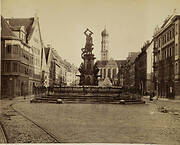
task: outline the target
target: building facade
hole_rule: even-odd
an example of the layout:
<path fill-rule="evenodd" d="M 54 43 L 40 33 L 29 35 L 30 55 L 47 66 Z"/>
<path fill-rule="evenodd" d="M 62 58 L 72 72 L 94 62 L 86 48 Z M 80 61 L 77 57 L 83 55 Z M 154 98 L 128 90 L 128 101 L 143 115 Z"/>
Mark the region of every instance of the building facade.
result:
<path fill-rule="evenodd" d="M 154 49 L 154 80 L 155 88 L 157 96 L 164 98 L 175 98 L 180 99 L 180 15 L 177 15 L 173 14 L 166 19 L 161 27 L 162 28 L 157 28 L 155 33 L 153 37 L 154 37 L 154 44 L 155 42 Z"/>
<path fill-rule="evenodd" d="M 67 86 L 77 86 L 79 83 L 80 78 L 77 76 L 78 72 L 78 68 L 74 65 L 69 63 L 69 69 L 67 71 Z"/>
<path fill-rule="evenodd" d="M 137 57 L 135 61 L 135 81 L 136 91 L 137 91 L 142 94 L 145 95 L 147 92 L 147 53 L 146 51 L 150 44 L 148 40 L 141 49 L 141 52 Z"/>
<path fill-rule="evenodd" d="M 78 84 L 79 82 L 79 77 L 76 76 L 78 72 L 78 70 L 76 66 L 72 64 L 65 60 L 63 60 L 56 50 L 50 45 L 47 45 L 45 48 L 46 68 L 47 66 L 49 72 L 48 75 L 49 75 L 47 80 L 48 84 L 48 86 L 53 87 L 68 86 L 73 86 Z"/>
<path fill-rule="evenodd" d="M 129 52 L 128 56 L 121 67 L 118 73 L 118 78 L 120 86 L 124 87 L 125 88 L 131 89 L 135 89 L 135 60 L 139 53 L 140 52 Z"/>
<path fill-rule="evenodd" d="M 146 50 L 147 56 L 147 71 L 146 71 L 147 73 L 146 78 L 147 76 L 146 81 L 146 92 L 153 92 L 154 90 L 153 76 L 154 72 L 153 68 L 154 60 L 154 55 L 153 51 L 154 47 L 154 40 L 152 39 L 149 45 Z"/>
<path fill-rule="evenodd" d="M 103 85 L 105 80 L 107 81 L 108 78 L 110 82 L 112 83 L 109 83 L 115 86 L 119 86 L 118 75 L 119 69 L 120 71 L 121 66 L 124 62 L 124 60 L 113 60 L 112 58 L 108 61 L 97 61 L 97 66 L 99 70 L 99 76 L 100 74 L 99 83 L 100 86 Z"/>
<path fill-rule="evenodd" d="M 41 83 L 41 79 L 42 71 L 41 73 L 42 52 L 42 48 L 43 50 L 41 35 L 40 33 L 39 20 L 37 16 L 30 18 L 15 18 L 5 19 L 1 16 L 2 27 L 1 34 L 1 63 L 2 67 L 1 72 L 1 85 L 2 83 L 1 90 L 2 96 L 9 96 L 14 97 L 14 96 L 30 94 L 33 92 L 33 86 L 36 85 L 40 85 Z"/>

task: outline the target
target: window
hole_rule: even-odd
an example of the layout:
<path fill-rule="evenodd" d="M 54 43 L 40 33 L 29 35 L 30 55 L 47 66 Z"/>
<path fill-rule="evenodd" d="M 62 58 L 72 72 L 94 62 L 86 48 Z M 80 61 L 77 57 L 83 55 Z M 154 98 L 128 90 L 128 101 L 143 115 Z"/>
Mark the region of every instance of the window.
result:
<path fill-rule="evenodd" d="M 6 72 L 10 72 L 11 70 L 11 64 L 8 60 L 5 65 L 6 71 Z"/>
<path fill-rule="evenodd" d="M 172 28 L 172 37 L 174 37 L 174 28 Z"/>
<path fill-rule="evenodd" d="M 106 78 L 106 69 L 104 69 L 104 78 Z"/>
<path fill-rule="evenodd" d="M 19 72 L 21 72 L 21 65 L 19 63 Z"/>
<path fill-rule="evenodd" d="M 25 69 L 25 74 L 28 75 L 28 70 L 29 72 L 28 68 L 24 67 Z"/>
<path fill-rule="evenodd" d="M 13 52 L 14 54 L 18 54 L 19 46 L 20 45 L 13 45 Z"/>
<path fill-rule="evenodd" d="M 17 78 L 16 83 L 16 87 L 18 87 L 18 82 L 19 82 Z"/>
<path fill-rule="evenodd" d="M 178 64 L 176 62 L 175 67 L 175 73 L 178 74 Z"/>
<path fill-rule="evenodd" d="M 175 26 L 175 30 L 177 36 L 178 30 L 177 24 L 176 23 Z"/>
<path fill-rule="evenodd" d="M 167 42 L 167 35 L 166 34 L 164 35 L 165 43 Z"/>
<path fill-rule="evenodd" d="M 13 72 L 17 72 L 17 63 L 15 61 L 13 64 Z"/>
<path fill-rule="evenodd" d="M 164 45 L 164 37 L 162 37 L 162 45 Z"/>
<path fill-rule="evenodd" d="M 21 73 L 24 74 L 25 72 L 25 68 L 22 64 L 21 66 Z"/>
<path fill-rule="evenodd" d="M 7 45 L 7 53 L 11 53 L 11 45 Z"/>
<path fill-rule="evenodd" d="M 111 78 L 111 69 L 108 69 L 108 77 Z"/>
<path fill-rule="evenodd" d="M 172 37 L 171 33 L 172 33 L 170 29 L 169 34 L 170 40 Z"/>
<path fill-rule="evenodd" d="M 100 69 L 100 74 L 102 79 L 102 69 Z"/>
<path fill-rule="evenodd" d="M 173 54 L 171 53 L 172 49 L 171 51 L 172 48 L 170 46 L 169 55 L 170 56 Z"/>
<path fill-rule="evenodd" d="M 160 38 L 158 41 L 158 47 L 160 47 Z"/>
<path fill-rule="evenodd" d="M 114 68 L 113 71 L 113 78 L 115 78 L 116 74 L 116 68 Z"/>
<path fill-rule="evenodd" d="M 169 31 L 167 34 L 167 41 L 169 41 Z"/>
<path fill-rule="evenodd" d="M 25 35 L 21 30 L 20 37 L 24 42 L 25 40 Z"/>

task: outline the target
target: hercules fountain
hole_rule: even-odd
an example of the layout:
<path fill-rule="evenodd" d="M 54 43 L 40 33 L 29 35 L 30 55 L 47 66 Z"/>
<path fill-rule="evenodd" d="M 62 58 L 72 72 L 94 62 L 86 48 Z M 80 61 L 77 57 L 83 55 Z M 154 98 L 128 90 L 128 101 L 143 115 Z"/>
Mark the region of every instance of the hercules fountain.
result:
<path fill-rule="evenodd" d="M 83 62 L 81 64 L 79 69 L 80 75 L 79 74 L 80 80 L 79 85 L 82 86 L 97 86 L 98 84 L 98 77 L 99 77 L 98 75 L 99 69 L 98 69 L 96 64 L 94 64 L 94 60 L 95 60 L 94 54 L 92 54 L 92 50 L 94 49 L 93 47 L 93 43 L 92 36 L 90 36 L 94 33 L 88 29 L 85 29 L 87 30 L 83 33 L 86 35 L 86 41 L 85 48 L 80 49 L 82 50 L 81 58 L 82 56 Z"/>

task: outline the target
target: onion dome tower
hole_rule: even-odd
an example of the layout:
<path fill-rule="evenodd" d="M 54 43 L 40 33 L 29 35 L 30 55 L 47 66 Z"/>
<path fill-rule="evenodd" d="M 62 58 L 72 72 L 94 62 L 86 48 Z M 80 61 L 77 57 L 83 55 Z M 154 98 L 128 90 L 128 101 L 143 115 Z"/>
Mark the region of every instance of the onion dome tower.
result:
<path fill-rule="evenodd" d="M 108 49 L 109 45 L 109 42 L 108 41 L 109 35 L 107 31 L 106 32 L 106 27 L 101 33 L 102 38 L 101 45 L 101 60 L 108 60 L 109 54 L 109 49 L 108 51 L 109 47 Z"/>

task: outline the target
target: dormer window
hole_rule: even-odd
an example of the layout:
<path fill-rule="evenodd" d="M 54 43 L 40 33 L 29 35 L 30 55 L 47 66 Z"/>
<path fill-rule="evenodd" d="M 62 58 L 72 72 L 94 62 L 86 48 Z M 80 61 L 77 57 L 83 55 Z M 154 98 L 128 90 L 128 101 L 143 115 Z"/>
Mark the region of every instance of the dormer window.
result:
<path fill-rule="evenodd" d="M 20 39 L 22 39 L 25 43 L 26 39 L 26 34 L 24 26 L 22 26 L 20 30 Z"/>
<path fill-rule="evenodd" d="M 26 41 L 25 34 L 25 33 L 21 31 L 20 34 L 20 39 L 23 39 L 21 40 Z"/>

